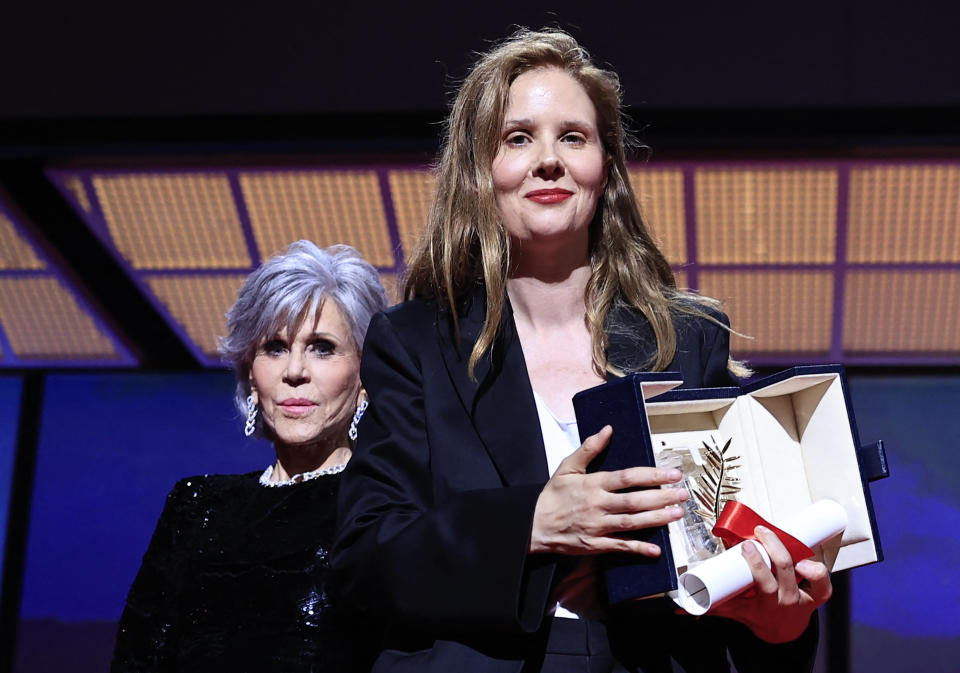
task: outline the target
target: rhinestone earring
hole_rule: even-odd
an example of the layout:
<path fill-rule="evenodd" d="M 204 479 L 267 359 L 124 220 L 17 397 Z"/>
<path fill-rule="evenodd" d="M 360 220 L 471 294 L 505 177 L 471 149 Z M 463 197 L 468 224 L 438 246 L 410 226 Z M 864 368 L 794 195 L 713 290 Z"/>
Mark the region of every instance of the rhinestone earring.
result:
<path fill-rule="evenodd" d="M 246 398 L 247 408 L 247 414 L 244 429 L 245 436 L 249 437 L 254 434 L 256 427 L 256 421 L 258 409 L 254 396 L 252 393 Z"/>
<path fill-rule="evenodd" d="M 362 400 L 358 406 L 352 419 L 348 433 L 349 438 L 355 441 L 358 435 L 357 426 L 364 413 L 368 406 L 368 400 Z"/>

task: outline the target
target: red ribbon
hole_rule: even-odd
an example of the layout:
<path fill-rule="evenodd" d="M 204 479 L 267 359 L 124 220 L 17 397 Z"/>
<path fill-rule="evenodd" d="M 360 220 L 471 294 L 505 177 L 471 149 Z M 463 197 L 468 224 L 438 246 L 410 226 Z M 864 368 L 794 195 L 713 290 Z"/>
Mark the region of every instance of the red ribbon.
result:
<path fill-rule="evenodd" d="M 754 531 L 758 525 L 762 525 L 774 532 L 789 552 L 795 564 L 804 559 L 814 557 L 814 552 L 801 541 L 767 522 L 754 511 L 747 506 L 735 501 L 728 501 L 712 530 L 713 534 L 721 538 L 727 549 L 745 540 L 753 540 L 759 542 L 756 538 Z"/>

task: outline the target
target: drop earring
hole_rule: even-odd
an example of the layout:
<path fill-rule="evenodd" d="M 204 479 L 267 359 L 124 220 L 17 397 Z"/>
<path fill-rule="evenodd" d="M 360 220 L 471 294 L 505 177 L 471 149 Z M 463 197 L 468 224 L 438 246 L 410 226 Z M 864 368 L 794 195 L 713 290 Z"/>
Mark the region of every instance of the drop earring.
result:
<path fill-rule="evenodd" d="M 254 395 L 252 393 L 246 398 L 247 408 L 247 414 L 244 429 L 245 436 L 250 437 L 255 432 L 256 426 L 256 421 L 258 409 Z"/>
<path fill-rule="evenodd" d="M 357 407 L 349 428 L 348 435 L 350 439 L 355 441 L 358 435 L 357 426 L 364 413 L 368 406 L 368 401 L 363 399 Z"/>

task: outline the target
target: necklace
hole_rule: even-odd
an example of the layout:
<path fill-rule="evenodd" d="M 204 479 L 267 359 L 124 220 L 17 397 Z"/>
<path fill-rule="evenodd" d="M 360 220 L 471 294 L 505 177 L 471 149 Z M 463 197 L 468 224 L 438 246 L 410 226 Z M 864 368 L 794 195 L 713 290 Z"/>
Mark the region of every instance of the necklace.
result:
<path fill-rule="evenodd" d="M 336 474 L 342 472 L 346 466 L 346 462 L 332 466 L 319 468 L 315 470 L 296 474 L 286 480 L 278 481 L 270 481 L 274 470 L 274 465 L 271 465 L 266 468 L 259 478 L 259 483 L 264 486 L 271 487 L 281 487 L 304 482 L 322 476 Z"/>

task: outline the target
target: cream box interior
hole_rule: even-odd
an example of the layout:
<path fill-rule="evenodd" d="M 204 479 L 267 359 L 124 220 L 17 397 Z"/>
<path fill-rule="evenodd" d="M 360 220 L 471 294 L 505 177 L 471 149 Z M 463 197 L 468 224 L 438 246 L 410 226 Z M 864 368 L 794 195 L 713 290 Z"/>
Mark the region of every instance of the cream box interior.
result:
<path fill-rule="evenodd" d="M 722 447 L 729 441 L 728 455 L 739 456 L 735 499 L 753 509 L 773 525 L 818 500 L 831 499 L 844 506 L 849 521 L 843 534 L 824 543 L 817 554 L 832 572 L 875 562 L 882 559 L 868 486 L 861 475 L 855 424 L 850 417 L 841 367 L 839 371 L 796 374 L 757 388 L 749 387 L 736 397 L 708 397 L 709 389 L 672 392 L 644 404 L 654 456 L 658 461 L 670 447 L 704 447 L 704 443 Z M 688 563 L 682 544 L 677 541 L 675 530 L 669 531 L 675 567 L 679 573 Z M 663 384 L 643 386 L 644 398 L 663 392 Z"/>

